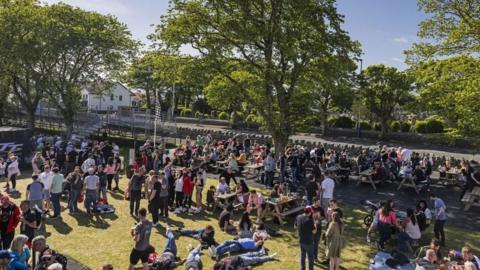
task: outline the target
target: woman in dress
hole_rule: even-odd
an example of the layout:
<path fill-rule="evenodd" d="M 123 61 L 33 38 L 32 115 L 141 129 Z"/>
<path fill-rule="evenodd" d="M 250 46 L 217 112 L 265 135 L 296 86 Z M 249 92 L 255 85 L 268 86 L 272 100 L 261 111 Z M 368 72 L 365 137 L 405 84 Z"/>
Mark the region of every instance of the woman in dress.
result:
<path fill-rule="evenodd" d="M 344 229 L 344 225 L 342 221 L 338 212 L 332 212 L 332 221 L 330 223 L 326 232 L 326 257 L 329 258 L 330 264 L 330 270 L 339 270 L 340 265 L 340 261 L 341 251 L 344 246 L 344 235 L 343 237 Z"/>

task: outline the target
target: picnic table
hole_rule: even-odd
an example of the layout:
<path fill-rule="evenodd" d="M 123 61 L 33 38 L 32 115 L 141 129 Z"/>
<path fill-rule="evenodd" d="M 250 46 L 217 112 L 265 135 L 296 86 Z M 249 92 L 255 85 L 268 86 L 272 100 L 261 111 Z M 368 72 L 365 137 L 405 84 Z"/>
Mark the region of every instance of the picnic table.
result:
<path fill-rule="evenodd" d="M 419 191 L 413 177 L 410 174 L 405 176 L 398 186 L 397 191 L 401 189 L 403 187 L 407 188 L 409 187 L 414 188 L 414 189 L 418 196 L 419 195 Z"/>
<path fill-rule="evenodd" d="M 243 167 L 246 169 L 246 178 L 252 178 L 256 180 L 257 182 L 261 179 L 260 178 L 261 171 L 264 166 L 263 164 L 259 164 L 253 163 L 255 164 L 249 164 Z"/>
<path fill-rule="evenodd" d="M 268 205 L 274 208 L 275 210 L 274 212 L 270 211 L 268 213 L 269 215 L 274 216 L 278 213 L 282 218 L 286 217 L 293 214 L 303 211 L 304 207 L 299 204 L 299 198 L 296 196 L 286 196 L 286 197 L 274 199 L 270 198 L 266 200 L 267 205 Z M 285 209 L 280 210 L 280 206 L 284 206 L 292 204 L 293 208 Z"/>
<path fill-rule="evenodd" d="M 325 171 L 326 172 L 330 172 L 334 174 L 334 179 L 337 183 L 338 184 L 339 179 L 337 178 L 342 177 L 343 177 L 347 174 L 344 173 L 350 173 L 350 168 L 346 168 L 336 165 L 335 166 L 331 166 L 324 169 Z"/>
<path fill-rule="evenodd" d="M 450 171 L 446 171 L 446 178 L 444 184 L 445 185 L 450 186 L 448 185 L 453 185 L 457 184 L 459 177 L 461 173 L 461 171 L 455 168 L 453 169 L 448 170 Z"/>
<path fill-rule="evenodd" d="M 368 169 L 359 173 L 359 177 L 358 181 L 356 185 L 359 186 L 361 182 L 362 183 L 369 183 L 376 192 L 376 185 L 375 181 L 373 181 L 372 175 L 373 173 L 371 169 Z M 377 183 L 379 182 L 378 180 Z"/>
<path fill-rule="evenodd" d="M 217 194 L 215 197 L 216 201 L 215 206 L 215 208 L 218 207 L 222 208 L 230 203 L 234 203 L 236 201 L 237 195 L 236 193 L 232 192 L 228 193 L 220 194 Z M 236 208 L 238 207 L 238 204 L 233 204 L 235 209 Z"/>
<path fill-rule="evenodd" d="M 465 203 L 464 211 L 468 211 L 471 206 L 480 206 L 480 188 L 479 186 L 475 186 L 472 191 L 464 195 L 461 201 L 464 203 Z"/>

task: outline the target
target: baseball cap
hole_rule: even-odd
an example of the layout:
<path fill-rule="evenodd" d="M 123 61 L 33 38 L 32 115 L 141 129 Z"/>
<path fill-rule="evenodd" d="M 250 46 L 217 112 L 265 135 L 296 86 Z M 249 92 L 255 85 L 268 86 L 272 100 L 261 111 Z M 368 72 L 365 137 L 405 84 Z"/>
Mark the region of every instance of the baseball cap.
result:
<path fill-rule="evenodd" d="M 305 206 L 304 211 L 308 214 L 312 213 L 313 212 L 313 208 L 310 206 Z"/>

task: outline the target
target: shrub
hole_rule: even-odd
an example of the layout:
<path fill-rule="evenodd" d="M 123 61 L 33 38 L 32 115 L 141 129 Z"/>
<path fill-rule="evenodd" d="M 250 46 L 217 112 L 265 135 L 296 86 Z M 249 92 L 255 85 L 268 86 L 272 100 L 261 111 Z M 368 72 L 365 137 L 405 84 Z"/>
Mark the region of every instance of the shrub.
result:
<path fill-rule="evenodd" d="M 228 117 L 226 112 L 220 112 L 218 116 L 219 119 L 223 120 L 227 120 Z"/>
<path fill-rule="evenodd" d="M 444 131 L 444 125 L 440 120 L 436 119 L 428 119 L 430 120 L 426 120 L 426 133 L 443 133 Z"/>
<path fill-rule="evenodd" d="M 183 108 L 181 112 L 180 113 L 181 116 L 183 116 L 187 117 L 192 115 L 192 110 L 188 108 Z"/>
<path fill-rule="evenodd" d="M 251 111 L 251 114 L 255 114 L 253 115 L 257 114 L 257 111 L 254 107 Z"/>
<path fill-rule="evenodd" d="M 360 124 L 360 128 L 363 130 L 370 130 L 372 129 L 372 125 L 369 122 L 365 121 L 361 121 Z"/>
<path fill-rule="evenodd" d="M 391 123 L 391 127 L 392 131 L 396 132 L 400 131 L 401 127 L 401 123 L 398 121 L 394 121 Z"/>
<path fill-rule="evenodd" d="M 196 111 L 195 114 L 195 118 L 200 118 L 201 114 L 199 111 Z"/>
<path fill-rule="evenodd" d="M 376 121 L 373 125 L 374 130 L 379 131 L 381 131 L 381 124 L 377 122 Z"/>
<path fill-rule="evenodd" d="M 405 122 L 401 122 L 400 125 L 400 131 L 403 132 L 410 132 L 411 126 L 409 123 Z"/>
<path fill-rule="evenodd" d="M 246 121 L 249 122 L 255 122 L 256 120 L 256 115 L 254 114 L 250 114 L 246 117 Z"/>
<path fill-rule="evenodd" d="M 205 119 L 209 119 L 210 117 L 210 115 L 206 113 L 203 115 Z"/>
<path fill-rule="evenodd" d="M 427 122 L 425 121 L 419 120 L 418 119 L 415 123 L 414 127 L 416 132 L 421 133 L 427 133 Z"/>
<path fill-rule="evenodd" d="M 237 110 L 236 115 L 237 113 L 237 120 L 244 120 L 245 118 L 244 113 L 242 112 L 238 112 Z"/>
<path fill-rule="evenodd" d="M 348 117 L 341 116 L 340 118 L 334 119 L 333 124 L 332 126 L 336 128 L 353 128 L 354 126 L 354 121 Z"/>
<path fill-rule="evenodd" d="M 330 126 L 333 126 L 336 119 L 334 118 L 327 118 L 327 119 L 326 123 Z"/>

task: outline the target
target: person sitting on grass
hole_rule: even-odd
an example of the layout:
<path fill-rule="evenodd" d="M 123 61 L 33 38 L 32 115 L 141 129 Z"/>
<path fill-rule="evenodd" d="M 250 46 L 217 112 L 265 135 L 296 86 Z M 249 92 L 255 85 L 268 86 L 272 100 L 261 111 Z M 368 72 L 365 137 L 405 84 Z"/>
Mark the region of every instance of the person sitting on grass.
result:
<path fill-rule="evenodd" d="M 204 248 L 211 246 L 215 246 L 214 233 L 215 233 L 214 229 L 211 225 L 207 225 L 204 229 L 190 230 L 185 230 L 181 228 L 180 228 L 176 231 L 181 235 L 186 236 L 190 236 L 200 241 L 201 242 L 201 246 Z"/>
<path fill-rule="evenodd" d="M 257 251 L 261 249 L 264 243 L 264 240 L 260 238 L 255 239 L 249 238 L 241 238 L 237 240 L 227 240 L 220 244 L 216 247 L 213 246 L 209 247 L 208 252 L 209 256 L 218 260 L 223 254 L 227 253 L 240 252 Z"/>
<path fill-rule="evenodd" d="M 210 186 L 207 192 L 207 204 L 206 206 L 208 210 L 213 210 L 215 203 L 215 191 L 216 191 L 214 186 Z"/>
<path fill-rule="evenodd" d="M 263 213 L 266 207 L 266 203 L 264 202 L 263 197 L 259 194 L 257 194 L 256 190 L 251 190 L 247 206 L 247 212 L 249 213 L 253 210 L 257 209 L 257 223 L 260 223 L 263 217 Z"/>
<path fill-rule="evenodd" d="M 250 252 L 242 255 L 236 256 L 231 256 L 226 258 L 221 261 L 215 263 L 213 270 L 237 270 L 250 269 L 251 266 L 274 260 L 277 254 L 275 253 L 266 257 L 264 250 L 257 252 Z"/>
<path fill-rule="evenodd" d="M 233 205 L 229 204 L 225 208 L 220 215 L 219 220 L 219 226 L 221 229 L 223 231 L 227 233 L 233 233 L 235 232 L 235 228 L 233 225 L 231 221 L 232 212 L 234 208 Z"/>
<path fill-rule="evenodd" d="M 185 260 L 179 260 L 177 257 L 177 248 L 174 235 L 170 228 L 167 227 L 166 234 L 167 238 L 168 238 L 166 246 L 162 254 L 157 257 L 152 265 L 152 269 L 165 270 L 173 269 L 185 262 Z"/>
<path fill-rule="evenodd" d="M 240 238 L 245 238 L 252 237 L 253 233 L 252 232 L 252 222 L 249 216 L 248 212 L 244 212 L 241 217 L 238 224 L 238 233 Z"/>

